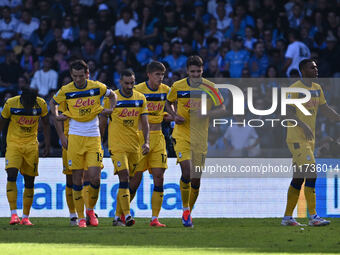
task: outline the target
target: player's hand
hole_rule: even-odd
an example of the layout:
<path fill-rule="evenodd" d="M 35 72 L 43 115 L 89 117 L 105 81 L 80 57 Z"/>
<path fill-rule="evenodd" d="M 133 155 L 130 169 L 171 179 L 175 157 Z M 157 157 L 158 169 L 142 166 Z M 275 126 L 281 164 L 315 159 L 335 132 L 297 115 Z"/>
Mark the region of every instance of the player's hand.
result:
<path fill-rule="evenodd" d="M 174 121 L 175 119 L 175 123 L 178 124 L 182 124 L 186 121 L 185 120 L 182 116 L 178 115 L 176 115 Z"/>
<path fill-rule="evenodd" d="M 145 155 L 149 152 L 150 148 L 149 147 L 149 143 L 144 143 L 142 146 L 142 154 Z"/>
<path fill-rule="evenodd" d="M 102 109 L 104 110 L 100 113 L 103 115 L 107 117 L 108 117 L 112 114 L 113 110 L 114 109 L 110 109 L 104 108 L 106 109 Z"/>
<path fill-rule="evenodd" d="M 311 129 L 308 125 L 304 124 L 300 126 L 302 127 L 300 128 L 302 128 L 307 139 L 308 140 L 313 140 L 314 138 L 314 137 L 313 133 Z"/>
<path fill-rule="evenodd" d="M 64 136 L 63 135 L 60 139 L 61 141 L 62 147 L 67 150 L 68 146 L 68 139 Z"/>
<path fill-rule="evenodd" d="M 43 157 L 47 157 L 50 153 L 50 146 L 46 146 L 46 144 L 43 151 Z"/>
<path fill-rule="evenodd" d="M 63 114 L 59 114 L 61 115 L 56 116 L 56 120 L 59 121 L 64 121 L 68 119 L 69 118 L 65 115 Z"/>
<path fill-rule="evenodd" d="M 174 120 L 172 116 L 171 115 L 166 113 L 167 114 L 164 114 L 163 120 L 166 122 L 170 122 Z"/>

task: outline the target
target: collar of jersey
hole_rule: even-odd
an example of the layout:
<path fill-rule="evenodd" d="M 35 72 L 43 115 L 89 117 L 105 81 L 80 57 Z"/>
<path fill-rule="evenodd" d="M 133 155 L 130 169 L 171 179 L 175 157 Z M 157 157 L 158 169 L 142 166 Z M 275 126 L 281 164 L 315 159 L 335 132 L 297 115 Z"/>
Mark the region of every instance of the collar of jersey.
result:
<path fill-rule="evenodd" d="M 78 89 L 85 89 L 87 86 L 87 79 L 85 82 L 85 86 L 83 88 L 79 88 L 76 84 L 74 81 L 74 86 Z"/>
<path fill-rule="evenodd" d="M 119 93 L 122 94 L 120 95 L 126 98 L 131 98 L 133 96 L 133 92 L 132 95 L 128 97 L 128 96 L 123 95 L 122 91 L 120 90 L 122 89 L 119 89 Z"/>
<path fill-rule="evenodd" d="M 152 89 L 149 85 L 147 81 L 145 81 L 145 83 L 148 89 L 152 91 L 156 91 L 159 89 L 155 88 L 157 89 Z"/>
<path fill-rule="evenodd" d="M 300 80 L 303 85 L 308 88 L 312 88 L 313 86 L 313 82 L 311 82 L 311 86 L 306 85 L 306 84 L 302 78 Z"/>

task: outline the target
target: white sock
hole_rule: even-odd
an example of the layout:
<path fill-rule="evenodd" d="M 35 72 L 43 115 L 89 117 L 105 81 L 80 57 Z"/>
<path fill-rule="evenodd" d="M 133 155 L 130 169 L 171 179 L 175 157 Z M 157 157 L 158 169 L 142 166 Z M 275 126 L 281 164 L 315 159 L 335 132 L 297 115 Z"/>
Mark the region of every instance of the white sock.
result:
<path fill-rule="evenodd" d="M 185 207 L 184 206 L 183 211 L 190 210 L 190 208 L 189 207 Z"/>
<path fill-rule="evenodd" d="M 89 211 L 93 211 L 93 208 L 88 208 L 85 210 Z"/>
<path fill-rule="evenodd" d="M 16 210 L 11 210 L 11 215 L 16 214 L 17 214 L 17 210 L 15 209 Z"/>
<path fill-rule="evenodd" d="M 121 218 L 119 216 L 115 216 L 115 219 L 116 221 Z"/>
<path fill-rule="evenodd" d="M 22 218 L 28 218 L 30 216 L 23 214 Z"/>
<path fill-rule="evenodd" d="M 70 213 L 70 219 L 75 218 L 77 218 L 77 214 L 75 213 Z"/>
<path fill-rule="evenodd" d="M 153 216 L 152 217 L 152 221 L 158 218 L 159 217 Z"/>
<path fill-rule="evenodd" d="M 132 215 L 129 214 L 127 215 L 125 215 L 125 219 L 126 219 L 130 216 Z"/>

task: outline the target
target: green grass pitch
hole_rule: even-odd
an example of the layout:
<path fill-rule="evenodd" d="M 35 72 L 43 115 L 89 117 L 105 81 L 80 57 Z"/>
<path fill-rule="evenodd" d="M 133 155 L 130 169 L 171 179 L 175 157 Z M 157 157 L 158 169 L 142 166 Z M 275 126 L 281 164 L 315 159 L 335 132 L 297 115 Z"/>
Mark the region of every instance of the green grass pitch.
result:
<path fill-rule="evenodd" d="M 159 255 L 178 254 L 279 254 L 333 254 L 340 253 L 340 218 L 331 218 L 331 225 L 324 227 L 286 227 L 280 226 L 280 219 L 194 219 L 195 228 L 183 228 L 180 219 L 162 219 L 161 222 L 167 224 L 167 228 L 152 228 L 148 225 L 149 219 L 137 218 L 134 227 L 112 227 L 110 218 L 100 218 L 99 227 L 90 227 L 83 229 L 69 226 L 68 218 L 30 218 L 34 226 L 8 225 L 9 218 L 0 218 L 0 255 L 32 255 L 41 254 L 48 255 L 79 254 L 83 255 L 130 254 L 155 254 Z M 302 223 L 307 223 L 307 219 L 298 219 Z"/>

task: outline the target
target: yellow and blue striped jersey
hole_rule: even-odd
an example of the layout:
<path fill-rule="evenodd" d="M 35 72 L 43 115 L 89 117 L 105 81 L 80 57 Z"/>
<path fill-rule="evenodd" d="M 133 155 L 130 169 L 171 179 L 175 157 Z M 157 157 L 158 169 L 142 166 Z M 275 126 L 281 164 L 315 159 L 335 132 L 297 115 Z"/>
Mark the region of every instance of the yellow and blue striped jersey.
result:
<path fill-rule="evenodd" d="M 134 89 L 131 97 L 125 97 L 120 90 L 116 90 L 115 92 L 117 96 L 117 102 L 113 112 L 110 116 L 108 131 L 108 137 L 109 149 L 111 153 L 124 152 L 139 152 L 140 146 L 138 136 L 138 126 L 141 116 L 148 113 L 147 106 L 147 102 L 145 96 Z M 109 101 L 106 97 L 104 100 L 104 106 L 105 108 L 109 107 Z"/>
<path fill-rule="evenodd" d="M 188 77 L 174 83 L 171 88 L 166 99 L 170 102 L 174 103 L 173 102 L 177 101 L 177 114 L 183 117 L 186 121 L 182 124 L 176 124 L 172 136 L 177 139 L 179 138 L 190 141 L 190 135 L 192 135 L 203 141 L 207 138 L 208 133 L 209 121 L 209 116 L 207 116 L 197 119 L 196 114 L 192 113 L 201 109 L 201 97 L 202 93 L 208 94 L 207 99 L 207 110 L 209 110 L 213 107 L 223 104 L 223 98 L 218 90 L 213 83 L 206 79 L 202 77 L 202 83 L 199 87 L 195 88 L 190 86 Z M 191 122 L 195 124 L 190 125 Z"/>
<path fill-rule="evenodd" d="M 24 108 L 20 100 L 21 96 L 15 96 L 7 100 L 1 113 L 2 118 L 8 119 L 10 120 L 8 129 L 7 138 L 7 143 L 13 142 L 18 143 L 23 143 L 36 142 L 38 130 L 39 118 L 47 115 L 48 113 L 47 105 L 44 99 L 37 97 L 36 101 L 36 105 L 31 109 L 24 109 Z"/>
<path fill-rule="evenodd" d="M 155 90 L 151 89 L 146 81 L 135 86 L 135 90 L 136 90 L 141 93 L 146 97 L 147 103 L 148 113 L 148 117 L 149 123 L 154 123 L 158 124 L 162 122 L 163 121 L 165 104 L 167 95 L 168 94 L 170 89 L 167 85 L 163 84 L 160 84 L 159 88 Z"/>
<path fill-rule="evenodd" d="M 66 111 L 63 112 L 63 114 L 74 120 L 81 122 L 87 122 L 92 120 L 104 109 L 101 105 L 104 96 L 107 92 L 107 88 L 105 84 L 98 82 L 99 81 L 86 80 L 86 84 L 85 88 L 80 89 L 72 82 L 62 87 L 53 98 L 57 104 L 66 103 Z"/>
<path fill-rule="evenodd" d="M 312 131 L 315 139 L 315 128 L 316 118 L 319 106 L 325 104 L 326 102 L 323 91 L 320 85 L 316 83 L 312 82 L 312 86 L 307 86 L 300 80 L 290 86 L 290 88 L 303 88 L 307 90 L 311 93 L 311 99 L 307 103 L 302 104 L 311 114 L 310 116 L 304 115 L 295 105 L 291 105 L 296 109 L 296 114 L 299 119 L 310 127 Z M 287 128 L 287 142 L 294 142 L 305 141 L 307 140 L 303 131 L 299 126 L 291 127 Z M 298 93 L 290 93 L 286 96 L 291 99 L 296 99 L 303 95 L 301 95 Z"/>

